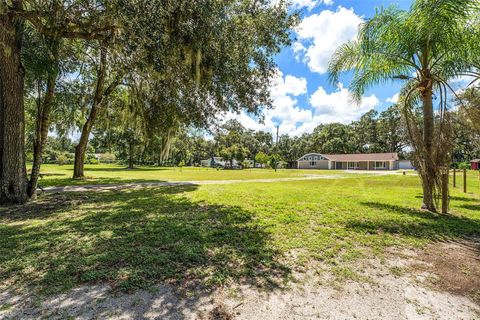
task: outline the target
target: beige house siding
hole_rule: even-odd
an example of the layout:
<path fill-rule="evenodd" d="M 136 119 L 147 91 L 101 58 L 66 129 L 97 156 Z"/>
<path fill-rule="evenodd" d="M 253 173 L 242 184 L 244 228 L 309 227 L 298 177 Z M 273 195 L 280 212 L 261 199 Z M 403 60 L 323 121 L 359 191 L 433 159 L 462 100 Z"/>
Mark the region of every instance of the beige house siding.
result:
<path fill-rule="evenodd" d="M 358 169 L 361 170 L 368 170 L 368 162 L 359 162 L 358 165 Z"/>
<path fill-rule="evenodd" d="M 298 161 L 298 169 L 328 169 L 328 160 L 312 160 L 310 161 Z M 315 163 L 314 167 L 313 165 L 312 167 L 311 162 Z"/>

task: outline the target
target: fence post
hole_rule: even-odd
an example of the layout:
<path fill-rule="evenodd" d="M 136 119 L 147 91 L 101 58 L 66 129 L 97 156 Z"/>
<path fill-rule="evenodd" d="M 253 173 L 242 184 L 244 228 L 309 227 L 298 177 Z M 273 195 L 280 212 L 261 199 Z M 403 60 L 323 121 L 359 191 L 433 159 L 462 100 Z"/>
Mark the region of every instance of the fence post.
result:
<path fill-rule="evenodd" d="M 446 214 L 448 213 L 449 201 L 449 194 L 448 190 L 449 182 L 449 168 L 447 167 L 442 169 L 442 175 L 442 214 Z"/>
<path fill-rule="evenodd" d="M 453 187 L 456 187 L 456 168 L 453 168 Z"/>
<path fill-rule="evenodd" d="M 464 193 L 467 193 L 467 170 L 465 169 L 463 169 L 463 175 L 464 179 L 463 184 Z"/>

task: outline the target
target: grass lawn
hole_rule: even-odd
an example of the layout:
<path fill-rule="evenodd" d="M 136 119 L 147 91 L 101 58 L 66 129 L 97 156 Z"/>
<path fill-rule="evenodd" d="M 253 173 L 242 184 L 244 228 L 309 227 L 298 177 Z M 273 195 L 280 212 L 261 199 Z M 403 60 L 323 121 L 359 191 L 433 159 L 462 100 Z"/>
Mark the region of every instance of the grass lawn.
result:
<path fill-rule="evenodd" d="M 103 184 L 133 182 L 170 181 L 209 180 L 241 180 L 264 179 L 278 178 L 301 177 L 310 174 L 342 174 L 338 171 L 318 170 L 279 170 L 275 171 L 270 169 L 227 170 L 220 170 L 209 168 L 186 167 L 182 168 L 142 166 L 137 167 L 131 170 L 125 169 L 125 166 L 114 164 L 85 165 L 85 173 L 86 179 L 77 180 L 71 179 L 73 172 L 73 165 L 62 165 L 42 165 L 42 173 L 43 177 L 40 181 L 40 185 L 44 187 L 49 186 L 79 185 L 90 184 Z"/>
<path fill-rule="evenodd" d="M 363 257 L 382 256 L 388 248 L 396 246 L 420 246 L 432 241 L 456 238 L 480 236 L 480 188 L 474 190 L 478 177 L 472 173 L 470 193 L 464 194 L 458 187 L 452 191 L 451 215 L 442 216 L 420 211 L 421 191 L 418 177 L 397 175 L 382 176 L 346 175 L 339 179 L 329 179 L 267 183 L 252 183 L 152 188 L 83 193 L 48 194 L 27 205 L 0 209 L 0 283 L 17 288 L 29 288 L 46 294 L 62 291 L 85 283 L 108 282 L 117 290 L 127 291 L 164 281 L 194 282 L 209 285 L 227 284 L 231 281 L 248 281 L 260 285 L 288 279 L 292 269 L 310 265 L 314 261 L 321 261 L 340 277 L 354 277 L 349 268 Z M 225 171 L 198 169 L 142 169 L 124 172 L 112 166 L 110 170 L 96 171 L 89 167 L 86 174 L 117 182 L 132 179 L 184 180 L 223 179 L 271 178 L 273 174 L 267 170 Z M 284 171 L 275 173 L 282 177 L 305 174 L 301 171 Z M 66 165 L 60 169 L 52 167 L 47 171 L 71 173 Z"/>

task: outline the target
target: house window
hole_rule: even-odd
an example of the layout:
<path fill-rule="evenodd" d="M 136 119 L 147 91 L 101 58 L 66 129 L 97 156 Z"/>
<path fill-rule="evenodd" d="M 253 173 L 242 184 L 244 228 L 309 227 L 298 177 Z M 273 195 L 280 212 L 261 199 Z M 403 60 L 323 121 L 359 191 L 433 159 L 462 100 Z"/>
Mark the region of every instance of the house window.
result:
<path fill-rule="evenodd" d="M 348 164 L 347 168 L 350 169 L 358 169 L 358 162 L 348 162 Z"/>
<path fill-rule="evenodd" d="M 382 161 L 378 162 L 380 161 L 376 161 L 375 164 L 375 169 L 385 169 L 387 168 L 386 163 L 387 162 Z"/>
<path fill-rule="evenodd" d="M 315 167 L 316 166 L 316 162 L 315 161 L 311 161 L 310 164 L 311 167 Z"/>

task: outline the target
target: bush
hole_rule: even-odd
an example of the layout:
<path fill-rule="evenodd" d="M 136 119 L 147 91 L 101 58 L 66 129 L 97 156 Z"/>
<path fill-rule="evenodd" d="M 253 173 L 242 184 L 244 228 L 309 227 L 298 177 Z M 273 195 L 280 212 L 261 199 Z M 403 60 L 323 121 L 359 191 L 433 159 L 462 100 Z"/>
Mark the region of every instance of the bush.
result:
<path fill-rule="evenodd" d="M 458 163 L 458 169 L 462 170 L 465 169 L 470 169 L 471 167 L 470 163 L 468 162 L 460 162 L 462 163 Z"/>
<path fill-rule="evenodd" d="M 68 158 L 66 154 L 58 154 L 57 153 L 55 162 L 59 165 L 63 165 L 67 163 L 68 162 Z"/>
<path fill-rule="evenodd" d="M 26 161 L 29 162 L 33 162 L 34 158 L 33 153 L 31 152 L 27 152 L 26 155 Z"/>
<path fill-rule="evenodd" d="M 97 159 L 101 162 L 110 163 L 115 161 L 116 160 L 116 156 L 114 154 L 110 153 L 104 153 L 99 155 L 99 159 Z"/>
<path fill-rule="evenodd" d="M 99 164 L 99 161 L 95 158 L 89 158 L 91 159 L 87 159 L 86 163 L 89 164 Z"/>
<path fill-rule="evenodd" d="M 95 155 L 96 154 L 88 154 L 87 152 L 86 158 L 84 162 L 86 164 L 98 164 L 99 162 Z"/>
<path fill-rule="evenodd" d="M 247 169 L 251 167 L 251 165 L 250 161 L 246 160 L 244 160 L 241 165 L 242 165 L 242 166 L 243 169 Z"/>

